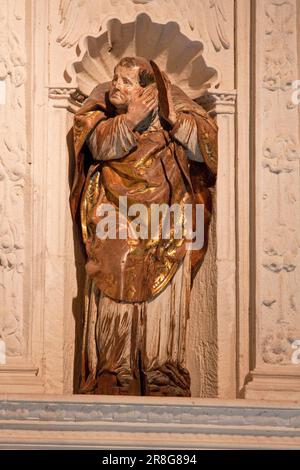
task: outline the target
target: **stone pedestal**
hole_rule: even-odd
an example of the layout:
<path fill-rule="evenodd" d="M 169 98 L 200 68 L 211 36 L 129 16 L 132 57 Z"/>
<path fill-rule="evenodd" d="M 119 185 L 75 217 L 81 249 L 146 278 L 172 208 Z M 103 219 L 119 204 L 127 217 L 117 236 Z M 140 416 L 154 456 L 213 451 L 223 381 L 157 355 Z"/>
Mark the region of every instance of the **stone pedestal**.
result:
<path fill-rule="evenodd" d="M 297 27 L 299 23 L 297 17 L 298 1 L 253 1 L 253 13 L 257 19 L 252 28 L 253 44 L 253 78 L 251 87 L 253 112 L 251 141 L 252 145 L 250 186 L 252 190 L 252 204 L 250 208 L 251 231 L 250 248 L 252 255 L 250 279 L 250 306 L 252 341 L 251 366 L 251 382 L 246 385 L 246 398 L 265 399 L 300 399 L 300 364 L 294 354 L 300 335 L 299 310 L 300 306 L 299 239 L 300 218 L 299 203 L 299 160 L 300 156 L 299 135 L 299 104 L 293 102 L 294 89 L 292 85 L 299 73 Z"/>
<path fill-rule="evenodd" d="M 51 395 L 37 396 L 33 399 L 15 395 L 5 396 L 1 395 L 0 400 L 1 405 L 0 428 L 0 449 L 167 449 L 195 450 L 242 449 L 260 450 L 265 449 L 279 449 L 288 450 L 300 448 L 300 413 L 298 405 L 272 403 L 264 404 L 257 402 L 241 400 L 228 401 L 205 399 L 127 397 L 126 403 L 118 397 L 85 397 L 67 396 L 61 397 Z"/>

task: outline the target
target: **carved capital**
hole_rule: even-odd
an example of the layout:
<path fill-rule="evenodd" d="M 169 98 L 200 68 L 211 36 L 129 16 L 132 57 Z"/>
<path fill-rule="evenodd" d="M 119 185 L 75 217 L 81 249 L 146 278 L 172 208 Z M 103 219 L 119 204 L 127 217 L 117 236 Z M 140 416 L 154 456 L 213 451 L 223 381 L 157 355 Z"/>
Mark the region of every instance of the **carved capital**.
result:
<path fill-rule="evenodd" d="M 236 100 L 237 96 L 235 90 L 231 91 L 225 91 L 212 89 L 206 92 L 206 93 L 196 100 L 202 106 L 213 114 L 234 114 L 236 109 Z"/>

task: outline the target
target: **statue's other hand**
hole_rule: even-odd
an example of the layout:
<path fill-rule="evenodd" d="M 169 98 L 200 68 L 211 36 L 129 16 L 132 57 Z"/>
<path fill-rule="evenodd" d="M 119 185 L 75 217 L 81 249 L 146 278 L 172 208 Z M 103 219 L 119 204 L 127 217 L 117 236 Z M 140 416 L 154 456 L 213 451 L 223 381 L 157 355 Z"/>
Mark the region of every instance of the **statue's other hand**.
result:
<path fill-rule="evenodd" d="M 158 94 L 156 84 L 152 84 L 145 87 L 145 88 L 134 93 L 128 107 L 126 118 L 127 123 L 132 130 L 149 115 L 152 111 L 158 107 Z"/>

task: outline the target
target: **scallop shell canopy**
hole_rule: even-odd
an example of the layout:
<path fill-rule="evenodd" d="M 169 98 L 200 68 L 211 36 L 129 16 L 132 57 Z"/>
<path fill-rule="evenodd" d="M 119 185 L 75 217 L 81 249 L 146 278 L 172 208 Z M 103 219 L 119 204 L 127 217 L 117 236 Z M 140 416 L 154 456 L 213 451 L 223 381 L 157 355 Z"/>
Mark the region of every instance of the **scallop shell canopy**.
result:
<path fill-rule="evenodd" d="M 203 43 L 198 40 L 192 40 L 181 33 L 178 24 L 174 22 L 163 24 L 154 23 L 148 15 L 142 14 L 133 22 L 122 24 L 118 19 L 110 19 L 106 24 L 106 30 L 98 37 L 87 36 L 80 41 L 77 49 L 78 59 L 70 65 L 66 71 L 66 79 L 70 82 L 75 80 L 77 87 L 81 93 L 88 96 L 97 84 L 107 82 L 112 79 L 114 67 L 122 57 L 131 56 L 141 56 L 155 61 L 162 70 L 166 71 L 172 83 L 176 84 L 189 96 L 193 99 L 197 98 L 208 88 L 218 83 L 218 74 L 216 69 L 207 66 L 203 57 Z"/>

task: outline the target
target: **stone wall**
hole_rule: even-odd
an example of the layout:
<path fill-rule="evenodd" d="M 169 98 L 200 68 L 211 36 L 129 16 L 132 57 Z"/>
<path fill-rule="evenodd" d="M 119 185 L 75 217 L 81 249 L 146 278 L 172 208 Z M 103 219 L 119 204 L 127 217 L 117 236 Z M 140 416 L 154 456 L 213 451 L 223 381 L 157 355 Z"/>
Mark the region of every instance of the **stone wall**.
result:
<path fill-rule="evenodd" d="M 193 288 L 188 346 L 188 362 L 192 375 L 192 392 L 195 397 L 245 398 L 287 400 L 300 400 L 300 363 L 292 360 L 300 339 L 299 304 L 299 129 L 300 106 L 292 102 L 292 81 L 300 79 L 299 42 L 299 24 L 300 6 L 298 0 L 214 0 L 158 0 L 138 1 L 86 0 L 81 2 L 48 0 L 0 0 L 0 83 L 1 87 L 0 172 L 1 215 L 0 222 L 0 331 L 2 348 L 6 347 L 6 364 L 0 364 L 0 392 L 70 394 L 77 390 L 81 324 L 84 261 L 71 220 L 68 203 L 71 166 L 71 131 L 73 115 L 78 106 L 70 96 L 75 90 L 87 94 L 98 80 L 108 80 L 118 57 L 125 54 L 152 55 L 176 83 L 182 86 L 195 99 L 204 83 L 210 81 L 209 91 L 200 100 L 216 117 L 219 127 L 219 170 L 215 198 L 215 212 L 208 255 Z"/>

